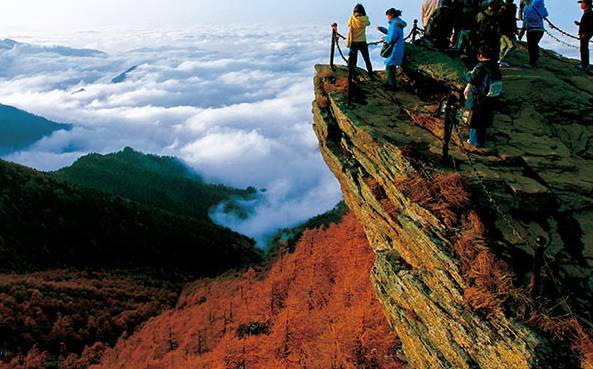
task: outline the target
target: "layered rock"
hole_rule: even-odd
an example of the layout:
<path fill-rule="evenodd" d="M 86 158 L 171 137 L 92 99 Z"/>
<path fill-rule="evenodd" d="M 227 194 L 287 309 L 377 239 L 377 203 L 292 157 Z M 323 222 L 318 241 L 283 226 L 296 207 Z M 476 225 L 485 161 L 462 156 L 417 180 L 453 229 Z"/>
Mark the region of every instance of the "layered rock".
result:
<path fill-rule="evenodd" d="M 471 200 L 457 216 L 462 217 L 470 213 L 479 214 L 487 229 L 486 243 L 476 239 L 476 248 L 494 254 L 513 269 L 514 284 L 518 291 L 528 289 L 534 257 L 535 237 L 542 236 L 549 240 L 544 261 L 542 295 L 553 290 L 554 297 L 563 296 L 565 313 L 578 315 L 580 325 L 587 329 L 593 284 L 593 79 L 577 72 L 573 62 L 550 53 L 543 57 L 544 68 L 535 70 L 511 69 L 504 72 L 505 95 L 492 134 L 492 147 L 468 155 L 460 148 L 461 138 L 455 137 L 451 151 L 457 170 L 442 168 L 438 164 L 442 149 L 442 118 L 435 116 L 439 100 L 451 91 L 463 88 L 464 64 L 443 54 L 409 45 L 403 87 L 396 93 L 385 92 L 380 83 L 363 80 L 356 83 L 358 98 L 348 106 L 343 93 L 346 69 L 317 66 L 316 99 L 313 105 L 314 125 L 324 159 L 339 181 L 346 201 L 364 227 L 377 256 L 372 278 L 377 296 L 402 344 L 410 365 L 415 368 L 545 368 L 575 367 L 568 349 L 534 324 L 526 324 L 508 307 L 499 314 L 488 314 L 467 305 L 467 274 L 454 250 L 463 223 L 449 220 L 414 196 L 409 184 L 435 185 L 433 178 L 458 172 Z M 517 63 L 527 56 L 521 51 Z M 416 183 L 411 178 L 425 178 Z"/>

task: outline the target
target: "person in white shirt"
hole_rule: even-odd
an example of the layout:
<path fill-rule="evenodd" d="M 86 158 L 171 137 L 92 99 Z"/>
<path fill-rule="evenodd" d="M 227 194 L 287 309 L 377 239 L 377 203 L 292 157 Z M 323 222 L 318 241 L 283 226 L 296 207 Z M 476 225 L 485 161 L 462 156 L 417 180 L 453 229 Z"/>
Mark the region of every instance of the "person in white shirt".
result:
<path fill-rule="evenodd" d="M 440 0 L 424 0 L 422 4 L 422 17 L 423 27 L 426 29 L 432 16 L 440 6 Z"/>

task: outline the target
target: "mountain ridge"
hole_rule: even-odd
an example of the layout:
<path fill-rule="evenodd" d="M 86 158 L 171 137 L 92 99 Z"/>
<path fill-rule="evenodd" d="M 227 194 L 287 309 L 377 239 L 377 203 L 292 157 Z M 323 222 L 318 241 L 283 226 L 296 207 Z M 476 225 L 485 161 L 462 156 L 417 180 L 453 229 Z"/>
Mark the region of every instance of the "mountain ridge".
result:
<path fill-rule="evenodd" d="M 72 127 L 66 124 L 54 122 L 40 116 L 35 115 L 11 106 L 0 104 L 0 155 L 5 155 L 28 147 L 43 138 L 48 136 L 57 131 L 64 130 L 68 130 Z"/>
<path fill-rule="evenodd" d="M 233 267 L 241 267 L 251 262 L 261 260 L 254 241 L 208 221 L 173 214 L 168 211 L 148 206 L 117 196 L 92 190 L 85 190 L 58 180 L 49 175 L 15 164 L 0 161 L 1 222 L 0 259 L 3 270 L 8 271 L 69 267 L 90 268 L 120 268 L 155 267 L 159 270 L 178 270 L 204 276 L 220 273 Z"/>
<path fill-rule="evenodd" d="M 235 204 L 235 200 L 244 200 L 253 198 L 257 193 L 256 189 L 252 187 L 241 190 L 218 184 L 208 184 L 190 167 L 175 157 L 165 157 L 141 153 L 128 147 L 119 152 L 105 155 L 91 154 L 82 157 L 70 166 L 51 173 L 52 176 L 75 185 L 109 193 L 134 200 L 147 205 L 165 209 L 174 213 L 197 217 L 204 220 L 208 219 L 209 212 L 220 203 L 226 203 L 229 210 L 243 211 L 240 206 Z"/>

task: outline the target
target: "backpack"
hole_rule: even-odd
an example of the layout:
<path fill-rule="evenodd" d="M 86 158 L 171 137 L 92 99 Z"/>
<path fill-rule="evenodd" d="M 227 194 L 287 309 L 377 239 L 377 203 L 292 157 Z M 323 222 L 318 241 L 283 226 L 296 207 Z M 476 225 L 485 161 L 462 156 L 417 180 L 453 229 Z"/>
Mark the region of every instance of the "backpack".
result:
<path fill-rule="evenodd" d="M 383 45 L 380 55 L 384 58 L 390 58 L 392 55 L 394 51 L 396 45 L 399 41 L 402 36 L 401 36 L 397 38 L 397 39 L 390 43 L 384 42 Z"/>
<path fill-rule="evenodd" d="M 471 110 L 477 109 L 484 101 L 488 100 L 493 101 L 498 99 L 502 95 L 503 87 L 502 77 L 500 73 L 495 73 L 484 63 L 479 63 L 474 70 L 475 71 L 469 73 L 468 78 L 477 70 L 483 70 L 485 74 L 480 86 L 474 86 L 466 102 L 465 107 L 466 109 Z"/>

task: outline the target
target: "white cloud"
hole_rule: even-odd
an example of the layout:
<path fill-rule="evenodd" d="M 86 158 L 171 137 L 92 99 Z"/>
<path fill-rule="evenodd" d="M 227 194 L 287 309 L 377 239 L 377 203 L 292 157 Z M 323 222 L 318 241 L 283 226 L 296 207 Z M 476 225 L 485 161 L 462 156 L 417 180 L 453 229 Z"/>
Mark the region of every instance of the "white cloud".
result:
<path fill-rule="evenodd" d="M 38 39 L 38 43 L 75 45 L 90 48 L 107 45 L 106 54 L 73 52 L 63 49 L 22 45 L 17 49 L 0 49 L 0 58 L 4 67 L 0 73 L 0 103 L 12 105 L 59 122 L 73 123 L 72 131 L 57 133 L 40 141 L 28 150 L 10 155 L 7 159 L 45 170 L 52 170 L 68 165 L 81 155 L 90 152 L 108 153 L 129 146 L 146 152 L 179 156 L 209 179 L 238 187 L 254 186 L 267 190 L 259 201 L 253 203 L 253 216 L 246 221 L 214 212 L 216 220 L 261 241 L 276 229 L 297 224 L 334 206 L 342 198 L 336 181 L 322 161 L 311 126 L 311 113 L 313 65 L 327 59 L 327 31 L 314 27 L 304 27 L 288 32 L 280 28 L 232 27 L 227 29 L 203 28 L 187 31 L 145 31 L 78 34 L 59 39 Z M 122 83 L 112 84 L 111 79 L 133 66 L 137 66 Z M 81 45 L 79 40 L 89 38 L 88 43 Z"/>
<path fill-rule="evenodd" d="M 76 129 L 57 133 L 41 141 L 29 150 L 12 155 L 8 159 L 46 170 L 56 169 L 69 164 L 79 156 L 89 152 L 109 153 L 128 146 L 147 152 L 180 156 L 210 180 L 241 187 L 254 186 L 268 190 L 262 200 L 255 205 L 254 216 L 245 222 L 215 213 L 216 219 L 260 240 L 276 228 L 293 225 L 332 207 L 340 198 L 339 186 L 321 159 L 311 125 L 313 64 L 328 62 L 328 27 L 225 26 L 174 30 L 117 30 L 68 34 L 51 38 L 44 35 L 26 35 L 21 39 L 44 46 L 19 45 L 15 48 L 0 48 L 0 103 L 12 105 L 59 122 L 73 123 Z M 111 79 L 134 66 L 138 66 L 122 83 L 112 84 Z M 105 53 L 56 48 L 56 44 L 72 45 L 77 48 L 98 49 Z M 382 68 L 382 61 L 374 50 L 376 68 Z M 546 47 L 555 45 L 545 38 Z"/>

